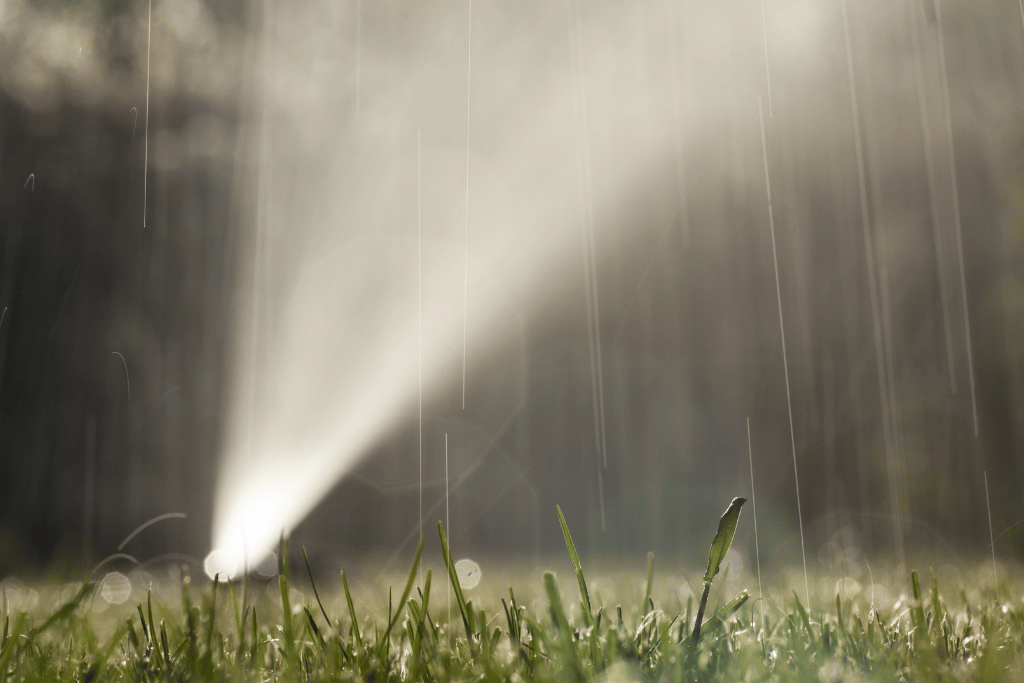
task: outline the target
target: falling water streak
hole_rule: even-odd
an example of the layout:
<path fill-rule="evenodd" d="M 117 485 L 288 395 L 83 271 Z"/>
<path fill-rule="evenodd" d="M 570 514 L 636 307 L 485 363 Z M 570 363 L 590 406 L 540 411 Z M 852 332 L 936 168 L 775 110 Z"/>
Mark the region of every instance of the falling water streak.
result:
<path fill-rule="evenodd" d="M 994 588 L 998 595 L 998 584 L 994 545 L 993 528 L 991 516 L 991 511 L 989 497 L 989 493 L 987 477 L 987 469 L 984 472 L 984 479 L 986 500 L 986 504 L 990 533 L 990 541 L 992 562 L 993 574 L 993 582 Z"/>
<path fill-rule="evenodd" d="M 764 625 L 763 604 L 763 598 L 759 552 L 756 511 L 756 499 L 754 493 L 754 476 L 752 454 L 752 444 L 750 432 L 750 419 L 748 415 L 746 420 L 748 443 L 748 453 L 750 465 L 751 485 L 751 499 L 753 512 L 755 539 L 755 550 L 758 576 L 759 598 L 761 617 L 761 633 L 763 638 Z"/>
<path fill-rule="evenodd" d="M 905 476 L 902 466 L 902 427 L 896 399 L 895 364 L 895 356 L 892 329 L 891 298 L 889 287 L 888 252 L 885 229 L 879 229 L 877 238 L 878 250 L 878 263 L 883 337 L 887 386 L 890 429 L 894 457 L 893 464 L 899 496 L 901 514 L 905 511 L 903 507 L 906 497 L 906 488 Z"/>
<path fill-rule="evenodd" d="M 448 433 L 445 433 L 445 512 L 446 518 L 445 525 L 447 537 L 451 537 L 449 502 L 449 492 L 448 487 L 449 483 L 448 466 Z M 447 601 L 448 617 L 447 622 L 450 640 L 452 635 L 451 620 L 451 582 L 446 580 L 447 592 Z M 450 556 L 450 543 L 449 545 L 449 558 Z"/>
<path fill-rule="evenodd" d="M 271 64 L 270 23 L 271 0 L 263 0 L 261 63 L 263 79 L 261 96 L 260 137 L 259 146 L 260 154 L 255 226 L 255 238 L 253 248 L 253 272 L 251 292 L 252 307 L 251 316 L 248 378 L 249 382 L 247 425 L 246 434 L 248 441 L 245 449 L 251 453 L 254 444 L 256 418 L 259 341 L 259 323 L 262 310 L 261 306 L 260 285 L 263 279 L 262 267 L 265 261 L 261 256 L 266 249 L 266 226 L 270 221 L 272 182 L 272 163 L 269 97 L 267 82 Z"/>
<path fill-rule="evenodd" d="M 361 88 L 361 0 L 356 0 L 356 44 L 355 67 L 355 97 L 356 113 L 360 114 L 361 102 L 360 96 Z"/>
<path fill-rule="evenodd" d="M 134 139 L 136 133 L 138 112 L 136 107 L 133 106 L 129 111 L 135 114 L 133 122 L 133 128 L 132 139 Z"/>
<path fill-rule="evenodd" d="M 117 548 L 119 552 L 137 535 L 142 531 L 154 524 L 167 519 L 178 518 L 183 519 L 187 519 L 187 514 L 180 512 L 173 512 L 157 516 L 149 520 L 138 527 L 125 538 Z"/>
<path fill-rule="evenodd" d="M 58 312 L 58 315 L 51 330 L 50 336 L 51 340 L 63 310 L 69 297 L 78 272 L 80 268 L 80 264 L 76 269 L 67 293 Z"/>
<path fill-rule="evenodd" d="M 607 456 L 603 380 L 603 369 L 600 333 L 600 315 L 596 271 L 596 256 L 593 211 L 587 98 L 583 56 L 583 35 L 579 4 L 571 0 L 567 0 L 570 17 L 568 28 L 570 44 L 575 55 L 575 68 L 572 73 L 574 88 L 574 113 L 577 119 L 577 175 L 581 185 L 580 208 L 584 258 L 584 279 L 590 351 L 591 377 L 595 419 L 595 441 L 602 458 L 602 466 L 607 468 Z"/>
<path fill-rule="evenodd" d="M 961 217 L 956 169 L 955 150 L 953 139 L 950 100 L 945 54 L 943 20 L 940 0 L 935 0 L 943 99 L 948 150 L 949 155 L 955 228 L 959 261 L 961 293 L 964 321 L 964 331 L 968 361 L 969 381 L 971 393 L 974 436 L 978 438 L 979 430 L 972 345 L 963 253 Z M 1022 22 L 1024 22 L 1024 4 L 1022 4 Z"/>
<path fill-rule="evenodd" d="M 6 312 L 7 309 L 8 311 L 8 307 L 4 307 L 2 314 L 0 314 L 0 328 L 2 328 L 2 323 L 4 319 Z"/>
<path fill-rule="evenodd" d="M 883 218 L 885 214 L 880 192 L 869 194 L 871 216 L 878 217 L 875 222 L 873 253 L 876 259 L 878 282 L 878 289 L 884 357 L 883 361 L 886 383 L 879 385 L 880 395 L 883 390 L 887 401 L 880 404 L 883 410 L 887 410 L 890 428 L 889 433 L 892 457 L 887 461 L 896 501 L 903 519 L 909 515 L 906 505 L 907 480 L 902 455 L 903 451 L 902 426 L 897 396 L 893 326 L 892 301 L 888 263 L 890 252 L 887 243 L 888 227 Z M 879 138 L 877 127 L 873 125 L 874 102 L 870 88 L 864 93 L 863 104 L 865 126 L 863 131 L 864 149 L 866 164 L 866 188 L 881 188 L 884 184 L 879 172 L 881 155 L 878 142 Z M 930 161 L 930 144 L 931 136 L 929 131 L 923 145 Z M 937 271 L 944 261 L 937 259 Z M 933 229 L 939 224 L 933 221 Z"/>
<path fill-rule="evenodd" d="M 570 33 L 570 43 L 576 58 L 576 68 L 572 73 L 574 88 L 574 113 L 578 123 L 577 129 L 582 131 L 583 143 L 577 145 L 577 176 L 581 186 L 579 196 L 580 225 L 582 241 L 584 268 L 584 287 L 587 322 L 595 438 L 595 445 L 602 458 L 597 467 L 599 502 L 603 531 L 605 531 L 604 496 L 602 467 L 608 466 L 602 438 L 603 399 L 599 371 L 599 337 L 597 329 L 599 323 L 595 321 L 596 311 L 596 280 L 591 275 L 595 269 L 594 253 L 591 247 L 592 235 L 592 223 L 589 169 L 589 155 L 584 77 L 582 69 L 582 31 L 578 5 L 570 4 L 570 20 L 568 25 Z"/>
<path fill-rule="evenodd" d="M 35 178 L 34 173 L 30 173 L 25 182 L 22 188 L 27 188 L 30 182 L 32 183 L 32 187 L 30 191 L 34 192 L 35 182 Z"/>
<path fill-rule="evenodd" d="M 127 394 L 128 400 L 130 403 L 130 381 L 126 362 L 123 356 L 119 351 L 113 351 L 110 353 L 118 355 L 121 359 L 125 370 L 126 376 Z"/>
<path fill-rule="evenodd" d="M 417 225 L 418 259 L 418 389 L 419 415 L 419 524 L 421 537 L 423 533 L 423 328 L 422 305 L 422 197 L 421 186 L 422 182 L 421 163 L 421 131 L 417 131 Z M 423 583 L 423 567 L 420 566 L 420 582 Z"/>
<path fill-rule="evenodd" d="M 770 71 L 769 64 L 767 34 L 765 4 L 765 0 L 761 0 L 762 27 L 763 33 L 764 59 L 765 63 L 766 85 L 769 107 L 769 119 L 773 118 L 773 113 L 771 89 Z"/>
<path fill-rule="evenodd" d="M 780 279 L 778 267 L 772 200 L 771 194 L 762 101 L 758 95 L 758 108 L 766 186 L 766 190 L 769 214 L 779 316 L 788 412 L 797 505 L 805 585 L 805 596 L 807 604 L 810 605 L 809 592 L 809 583 L 807 569 L 798 473 L 790 387 L 782 308 Z"/>
<path fill-rule="evenodd" d="M 472 0 L 469 1 L 467 40 L 467 91 L 466 114 L 466 159 L 465 224 L 464 288 L 463 307 L 463 347 L 462 380 L 462 409 L 465 410 L 466 396 L 467 333 L 468 307 L 468 280 L 470 181 L 470 111 L 471 97 L 472 31 Z"/>
<path fill-rule="evenodd" d="M 670 34 L 668 38 L 669 53 L 670 79 L 670 88 L 673 120 L 672 135 L 677 192 L 681 192 L 685 197 L 684 168 L 682 146 L 681 97 L 679 85 L 679 78 L 676 29 L 678 23 L 674 12 L 675 4 L 672 0 L 666 0 L 667 23 L 670 28 Z"/>
<path fill-rule="evenodd" d="M 1019 0 L 1019 4 L 1020 8 L 1022 24 L 1022 28 L 1024 28 L 1024 0 Z"/>
<path fill-rule="evenodd" d="M 152 0 L 149 0 L 148 26 L 147 41 L 147 70 L 146 93 L 146 110 L 144 124 L 144 182 L 143 227 L 146 228 L 147 198 L 148 170 L 148 132 L 149 110 L 150 88 L 150 74 L 152 10 Z"/>
<path fill-rule="evenodd" d="M 859 116 L 846 0 L 841 0 L 852 117 L 853 121 L 855 153 L 857 165 L 862 225 L 864 236 L 872 316 L 873 333 L 882 413 L 883 433 L 889 470 L 890 504 L 892 510 L 894 536 L 900 565 L 905 563 L 905 554 L 901 512 L 893 472 L 888 402 L 886 387 L 886 375 L 883 367 L 884 357 L 872 240 Z"/>
<path fill-rule="evenodd" d="M 932 137 L 930 121 L 927 111 L 927 107 L 917 14 L 912 3 L 907 0 L 906 5 L 910 28 L 913 56 L 915 85 L 923 140 L 929 201 L 935 248 L 935 255 L 943 320 L 950 388 L 954 396 L 957 392 L 955 361 L 944 264 L 945 260 L 939 223 L 938 193 L 935 176 L 935 168 L 932 150 Z"/>

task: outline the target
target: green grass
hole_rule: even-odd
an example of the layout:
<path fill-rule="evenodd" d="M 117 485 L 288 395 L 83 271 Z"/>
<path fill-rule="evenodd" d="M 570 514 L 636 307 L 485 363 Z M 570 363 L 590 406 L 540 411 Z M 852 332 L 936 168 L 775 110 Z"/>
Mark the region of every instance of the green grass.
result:
<path fill-rule="evenodd" d="M 459 586 L 443 528 L 439 523 L 445 573 L 456 597 L 449 622 L 430 569 L 421 587 L 415 581 L 422 558 L 422 538 L 398 601 L 383 584 L 355 599 L 342 572 L 343 599 L 318 590 L 306 561 L 310 584 L 300 593 L 285 572 L 273 587 L 212 581 L 196 588 L 186 574 L 178 591 L 156 586 L 142 603 L 95 610 L 101 600 L 90 583 L 25 612 L 2 603 L 3 635 L 0 645 L 0 682 L 197 681 L 559 681 L 841 681 L 1024 680 L 1024 614 L 1020 584 L 1006 579 L 996 592 L 949 585 L 944 592 L 932 575 L 922 582 L 917 571 L 890 588 L 897 601 L 872 607 L 866 591 L 838 596 L 809 608 L 792 592 L 772 591 L 760 605 L 743 590 L 731 600 L 720 589 L 709 602 L 709 588 L 725 556 L 739 514 L 724 517 L 711 549 L 702 598 L 709 606 L 706 619 L 694 615 L 695 590 L 684 602 L 677 590 L 661 590 L 650 554 L 642 584 L 593 576 L 589 586 L 564 516 L 558 513 L 579 595 L 563 587 L 552 572 L 544 572 L 540 585 L 498 596 L 469 599 Z M 998 598 L 1012 595 L 1018 599 L 1003 604 Z"/>

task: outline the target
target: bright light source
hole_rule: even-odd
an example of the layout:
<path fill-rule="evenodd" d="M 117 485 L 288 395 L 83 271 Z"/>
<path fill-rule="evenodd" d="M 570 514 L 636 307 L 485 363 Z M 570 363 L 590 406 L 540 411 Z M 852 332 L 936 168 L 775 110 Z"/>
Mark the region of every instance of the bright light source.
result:
<path fill-rule="evenodd" d="M 217 575 L 224 579 L 231 580 L 238 572 L 238 556 L 231 552 L 221 549 L 215 549 L 208 554 L 204 561 L 204 569 L 207 575 L 212 579 Z"/>

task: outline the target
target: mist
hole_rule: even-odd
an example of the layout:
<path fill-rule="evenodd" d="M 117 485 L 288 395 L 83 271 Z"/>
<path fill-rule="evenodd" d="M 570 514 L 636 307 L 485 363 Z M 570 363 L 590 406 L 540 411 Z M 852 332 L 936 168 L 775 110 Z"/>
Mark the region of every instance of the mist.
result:
<path fill-rule="evenodd" d="M 285 531 L 318 562 L 409 554 L 442 518 L 461 555 L 540 558 L 563 542 L 552 511 L 560 503 L 582 553 L 611 558 L 700 548 L 725 503 L 755 491 L 765 561 L 779 567 L 833 562 L 838 550 L 901 560 L 912 551 L 944 557 L 995 551 L 1008 561 L 1020 556 L 1021 343 L 1024 204 L 1024 12 L 1012 2 L 756 2 L 504 3 L 186 3 L 57 5 L 9 0 L 0 5 L 0 250 L 0 477 L 9 489 L 0 507 L 7 569 L 58 560 L 90 568 L 147 519 L 174 511 L 187 514 L 153 524 L 122 549 L 138 559 L 168 557 L 197 564 L 215 547 L 257 564 Z M 744 529 L 735 547 L 749 553 L 753 530 Z"/>

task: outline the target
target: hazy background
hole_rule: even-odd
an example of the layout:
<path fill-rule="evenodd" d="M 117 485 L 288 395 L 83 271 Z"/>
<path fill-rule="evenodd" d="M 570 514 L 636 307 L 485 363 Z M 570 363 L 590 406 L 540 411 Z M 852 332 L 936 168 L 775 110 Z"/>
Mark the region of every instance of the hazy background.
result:
<path fill-rule="evenodd" d="M 445 437 L 447 433 L 450 530 L 458 554 L 535 558 L 561 548 L 554 504 L 562 505 L 582 553 L 612 558 L 703 549 L 730 498 L 750 494 L 749 419 L 762 560 L 781 567 L 800 563 L 796 491 L 758 103 L 762 98 L 803 524 L 811 566 L 918 549 L 941 562 L 989 551 L 985 472 L 997 555 L 1007 560 L 1024 555 L 1024 421 L 1024 16 L 1017 2 L 849 2 L 849 37 L 858 108 L 852 109 L 842 3 L 787 0 L 701 2 L 472 2 L 472 45 L 469 2 L 153 2 L 147 117 L 147 3 L 4 0 L 0 4 L 0 309 L 0 573 L 61 560 L 86 568 L 113 552 L 134 528 L 158 514 L 184 512 L 141 533 L 122 550 L 140 560 L 201 558 L 209 551 L 218 495 L 250 476 L 313 492 L 293 537 L 324 564 L 369 553 L 385 562 L 413 551 L 420 521 L 419 324 L 423 312 L 422 506 L 431 555 L 445 510 Z M 338 428 L 357 446 L 304 460 L 304 443 Z M 865 221 L 855 139 L 856 117 L 864 170 Z M 753 529 L 745 524 L 737 548 L 752 551 Z"/>

